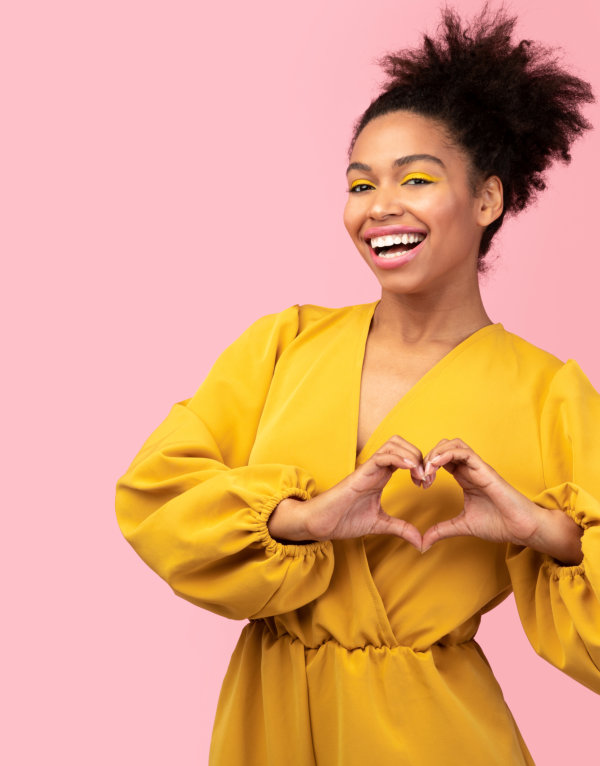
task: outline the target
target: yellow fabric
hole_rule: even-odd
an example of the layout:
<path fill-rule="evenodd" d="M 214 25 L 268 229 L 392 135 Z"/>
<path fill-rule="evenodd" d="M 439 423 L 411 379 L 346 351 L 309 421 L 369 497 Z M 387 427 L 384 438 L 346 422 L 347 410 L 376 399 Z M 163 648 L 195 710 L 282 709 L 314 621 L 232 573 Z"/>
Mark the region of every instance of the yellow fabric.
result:
<path fill-rule="evenodd" d="M 362 766 L 371 762 L 383 766 L 502 766 L 533 763 L 475 635 L 482 615 L 514 590 L 523 626 L 535 650 L 552 664 L 600 693 L 600 396 L 573 359 L 565 363 L 496 324 L 483 327 L 449 352 L 395 405 L 356 458 L 360 380 L 366 340 L 376 303 L 340 308 L 298 305 L 259 319 L 223 352 L 193 398 L 175 404 L 117 484 L 117 518 L 124 535 L 141 557 L 183 598 L 228 618 L 247 619 L 223 683 L 210 752 L 210 766 Z M 571 568 L 529 549 L 460 536 L 440 542 L 424 555 L 402 540 L 380 535 L 351 540 L 284 544 L 271 538 L 265 522 L 283 497 L 309 498 L 339 482 L 396 432 L 426 452 L 442 438 L 461 438 L 512 485 L 543 507 L 564 509 L 583 529 L 583 564 Z M 461 511 L 463 493 L 449 474 L 441 469 L 431 489 L 416 488 L 406 471 L 398 470 L 382 493 L 385 511 L 407 519 L 422 530 Z"/>

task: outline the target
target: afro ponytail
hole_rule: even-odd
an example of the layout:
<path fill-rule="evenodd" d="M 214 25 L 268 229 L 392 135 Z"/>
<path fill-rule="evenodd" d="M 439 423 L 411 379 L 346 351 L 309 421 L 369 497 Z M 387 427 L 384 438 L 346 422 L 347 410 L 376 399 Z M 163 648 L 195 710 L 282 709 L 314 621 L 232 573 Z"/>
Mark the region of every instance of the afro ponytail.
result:
<path fill-rule="evenodd" d="M 511 41 L 517 19 L 501 8 L 492 14 L 486 3 L 480 13 L 468 24 L 463 24 L 456 11 L 446 6 L 435 38 L 424 34 L 420 47 L 389 53 L 379 60 L 387 76 L 383 90 L 355 123 L 349 153 L 362 129 L 376 117 L 395 111 L 408 111 L 432 118 L 445 126 L 458 146 L 465 150 L 471 161 L 470 176 L 473 192 L 486 177 L 497 175 L 503 183 L 504 209 L 500 217 L 487 227 L 480 244 L 479 270 L 484 271 L 482 259 L 489 250 L 493 236 L 501 226 L 505 215 L 511 215 L 526 208 L 545 187 L 545 172 L 554 161 L 571 162 L 570 147 L 574 140 L 593 127 L 581 112 L 581 104 L 595 101 L 590 84 L 575 76 L 559 65 L 555 50 L 529 40 Z"/>

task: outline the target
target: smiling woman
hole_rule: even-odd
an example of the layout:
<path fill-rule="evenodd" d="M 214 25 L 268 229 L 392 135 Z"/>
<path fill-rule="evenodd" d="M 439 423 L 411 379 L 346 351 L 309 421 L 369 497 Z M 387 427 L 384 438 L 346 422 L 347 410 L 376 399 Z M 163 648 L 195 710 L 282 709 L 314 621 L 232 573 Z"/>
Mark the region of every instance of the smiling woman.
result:
<path fill-rule="evenodd" d="M 349 196 L 344 215 L 345 225 L 356 246 L 376 274 L 383 268 L 382 287 L 393 289 L 392 279 L 402 278 L 406 290 L 411 284 L 411 292 L 424 289 L 424 278 L 429 288 L 447 281 L 461 282 L 469 293 L 473 292 L 473 280 L 483 231 L 503 213 L 502 183 L 497 176 L 488 177 L 475 196 L 471 190 L 469 161 L 463 149 L 448 142 L 447 129 L 430 118 L 403 110 L 390 112 L 375 118 L 364 127 L 355 141 L 348 170 Z M 409 233 L 416 234 L 420 242 L 409 246 Z M 404 237 L 399 243 L 388 239 L 398 235 Z M 398 158 L 399 147 L 408 153 Z M 409 262 L 413 264 L 411 268 L 398 269 Z"/>
<path fill-rule="evenodd" d="M 550 51 L 526 41 L 511 42 L 515 18 L 485 10 L 467 27 L 448 9 L 438 39 L 425 37 L 422 48 L 386 56 L 389 85 L 357 122 L 350 148 L 345 226 L 357 250 L 382 286 L 379 301 L 337 309 L 299 304 L 260 318 L 221 354 L 195 395 L 178 403 L 147 440 L 117 485 L 117 514 L 121 529 L 138 554 L 184 599 L 229 618 L 247 620 L 225 677 L 217 711 L 210 753 L 211 765 L 380 766 L 503 766 L 534 763 L 475 636 L 482 615 L 514 591 L 523 627 L 535 650 L 550 663 L 600 693 L 600 396 L 574 360 L 562 361 L 489 319 L 477 282 L 493 237 L 505 215 L 523 209 L 544 186 L 543 172 L 555 158 L 568 161 L 571 142 L 589 126 L 578 109 L 593 98 L 589 85 L 559 68 Z"/>

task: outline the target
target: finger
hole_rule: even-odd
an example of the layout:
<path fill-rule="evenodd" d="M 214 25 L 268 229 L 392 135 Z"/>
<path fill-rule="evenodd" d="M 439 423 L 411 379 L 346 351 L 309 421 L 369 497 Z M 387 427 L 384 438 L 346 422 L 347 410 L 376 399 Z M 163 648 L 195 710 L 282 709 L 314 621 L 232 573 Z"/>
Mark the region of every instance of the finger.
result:
<path fill-rule="evenodd" d="M 371 459 L 374 464 L 380 467 L 406 467 L 404 468 L 413 467 L 416 465 L 412 456 L 401 455 L 394 452 L 378 452 L 372 455 Z"/>
<path fill-rule="evenodd" d="M 457 447 L 446 450 L 431 457 L 429 461 L 430 465 L 436 468 L 444 467 L 449 473 L 454 473 L 457 467 L 456 463 L 463 463 L 472 468 L 477 468 L 484 462 L 469 448 L 463 448 Z"/>
<path fill-rule="evenodd" d="M 384 511 L 378 518 L 376 523 L 373 528 L 373 533 L 380 534 L 391 534 L 406 540 L 421 552 L 422 546 L 422 538 L 418 529 L 408 521 L 387 515 Z"/>
<path fill-rule="evenodd" d="M 428 529 L 423 536 L 422 541 L 422 551 L 423 553 L 440 540 L 458 536 L 470 535 L 471 533 L 465 521 L 464 510 L 458 516 L 437 523 Z"/>
<path fill-rule="evenodd" d="M 433 447 L 429 451 L 426 456 L 426 459 L 430 459 L 432 455 L 438 452 L 442 452 L 453 447 L 461 447 L 464 449 L 471 449 L 468 444 L 461 439 L 455 438 L 453 439 L 440 439 L 438 443 Z"/>
<path fill-rule="evenodd" d="M 426 456 L 424 459 L 424 465 L 422 474 L 423 476 L 423 483 L 425 487 L 431 486 L 435 478 L 438 469 L 438 465 L 432 465 L 430 459 Z"/>
<path fill-rule="evenodd" d="M 422 463 L 423 457 L 421 450 L 417 447 L 402 437 L 395 433 L 382 447 L 388 445 L 401 448 L 404 452 L 413 456 L 417 464 Z"/>
<path fill-rule="evenodd" d="M 421 488 L 423 484 L 423 480 L 422 480 L 416 476 L 415 475 L 413 471 L 411 470 L 409 474 L 412 481 L 418 488 Z"/>
<path fill-rule="evenodd" d="M 410 470 L 411 478 L 419 487 L 422 470 L 422 466 L 417 462 L 412 454 L 401 454 L 395 451 L 384 451 L 385 447 L 375 453 L 372 457 L 373 462 L 380 467 L 389 467 L 393 465 L 394 469 L 399 468 L 404 468 Z M 387 449 L 392 449 L 393 445 L 388 445 Z"/>
<path fill-rule="evenodd" d="M 424 459 L 429 459 L 435 452 L 439 452 L 444 448 L 446 448 L 448 444 L 449 446 L 450 440 L 443 438 L 429 450 Z"/>
<path fill-rule="evenodd" d="M 450 439 L 440 439 L 440 441 L 433 447 L 428 452 L 423 459 L 424 471 L 425 477 L 433 471 L 438 470 L 431 465 L 431 458 L 437 454 L 447 449 L 450 444 Z"/>

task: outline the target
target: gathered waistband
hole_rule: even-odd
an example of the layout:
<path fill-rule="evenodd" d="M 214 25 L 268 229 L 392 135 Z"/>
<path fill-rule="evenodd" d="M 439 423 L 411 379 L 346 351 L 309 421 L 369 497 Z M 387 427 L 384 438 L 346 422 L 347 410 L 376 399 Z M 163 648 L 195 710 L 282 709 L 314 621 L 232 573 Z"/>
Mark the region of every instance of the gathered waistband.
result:
<path fill-rule="evenodd" d="M 267 620 L 261 618 L 249 621 L 248 627 L 255 625 L 267 631 L 273 640 L 284 640 L 301 644 L 305 651 L 316 651 L 330 644 L 350 652 L 373 650 L 422 654 L 429 652 L 434 648 L 440 649 L 464 646 L 472 643 L 476 643 L 474 635 L 460 641 L 446 641 L 442 639 L 428 646 L 417 648 L 404 644 L 392 644 L 367 642 L 353 646 L 347 645 L 331 635 L 316 645 L 308 644 L 298 636 L 286 631 L 279 630 L 275 631 Z"/>

